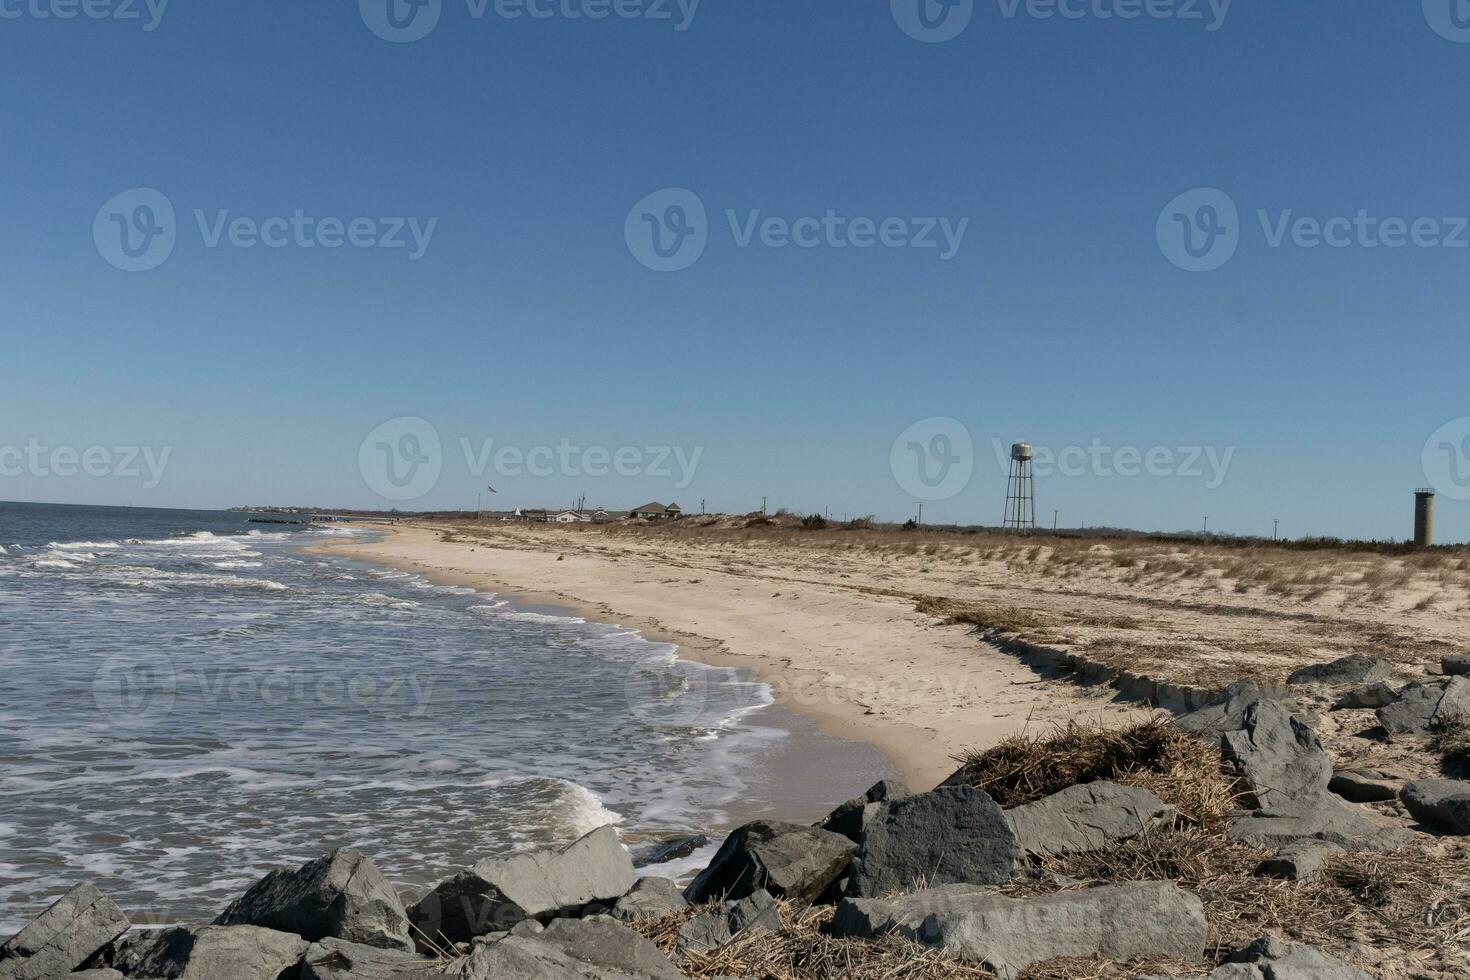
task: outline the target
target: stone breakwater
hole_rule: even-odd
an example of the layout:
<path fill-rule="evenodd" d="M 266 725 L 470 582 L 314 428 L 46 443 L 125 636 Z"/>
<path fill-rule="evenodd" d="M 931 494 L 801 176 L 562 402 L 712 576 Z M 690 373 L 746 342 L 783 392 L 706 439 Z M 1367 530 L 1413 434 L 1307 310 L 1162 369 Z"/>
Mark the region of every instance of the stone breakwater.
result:
<path fill-rule="evenodd" d="M 688 851 L 691 842 L 671 842 L 633 857 L 607 825 L 566 846 L 480 860 L 407 904 L 363 852 L 346 848 L 265 876 L 206 923 L 135 931 L 124 911 L 89 883 L 79 883 L 0 948 L 0 980 L 179 978 L 183 980 L 492 980 L 678 980 L 691 963 L 742 938 L 782 936 L 805 906 L 831 906 L 823 927 L 830 936 L 863 944 L 906 942 L 1012 980 L 1049 961 L 1067 957 L 1169 961 L 1219 980 L 1309 977 L 1372 980 L 1337 951 L 1265 937 L 1224 951 L 1209 944 L 1215 926 L 1200 895 L 1171 880 L 1063 881 L 1040 865 L 1045 856 L 1082 855 L 1175 827 L 1182 818 L 1173 806 L 1145 788 L 1102 780 L 1080 783 L 1006 810 L 962 770 L 926 793 L 884 781 L 812 826 L 761 819 L 732 831 L 706 867 L 685 886 L 642 871 Z M 1244 803 L 1228 820 L 1224 839 L 1268 851 L 1256 875 L 1306 881 L 1334 854 L 1382 855 L 1405 847 L 1417 836 L 1470 834 L 1470 783 L 1442 778 L 1397 780 L 1393 773 L 1337 770 L 1298 698 L 1339 711 L 1373 712 L 1382 739 L 1441 731 L 1470 717 L 1470 661 L 1448 658 L 1441 671 L 1395 687 L 1389 664 L 1359 655 L 1297 672 L 1282 689 L 1239 681 L 1171 724 L 1216 748 Z M 646 939 L 652 920 L 677 923 L 672 943 Z M 1363 806 L 1362 799 L 1402 801 L 1403 819 Z M 1045 880 L 1054 890 L 1004 892 L 1018 882 Z M 1148 980 L 1169 980 L 1161 974 L 1121 974 Z"/>

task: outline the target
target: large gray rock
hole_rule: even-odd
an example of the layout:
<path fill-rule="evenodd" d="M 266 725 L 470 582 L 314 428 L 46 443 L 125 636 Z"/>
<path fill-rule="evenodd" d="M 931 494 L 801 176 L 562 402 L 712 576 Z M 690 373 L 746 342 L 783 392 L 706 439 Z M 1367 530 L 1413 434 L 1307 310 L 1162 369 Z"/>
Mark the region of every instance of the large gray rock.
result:
<path fill-rule="evenodd" d="M 1230 962 L 1220 967 L 1202 980 L 1374 980 L 1371 976 L 1314 947 L 1288 944 L 1274 937 L 1268 937 L 1258 940 L 1233 954 Z M 1137 980 L 1182 980 L 1176 977 L 1149 976 Z"/>
<path fill-rule="evenodd" d="M 1470 782 L 1445 779 L 1427 779 L 1413 782 L 1404 787 L 1400 797 L 1411 815 L 1421 823 L 1455 835 L 1470 835 Z"/>
<path fill-rule="evenodd" d="M 441 935 L 452 942 L 463 942 L 486 933 L 505 930 L 528 917 L 542 920 L 608 909 L 636 883 L 630 854 L 620 845 L 614 827 L 602 827 L 561 850 L 542 850 L 483 860 L 440 885 L 408 910 L 409 918 L 422 933 L 438 942 Z"/>
<path fill-rule="evenodd" d="M 1470 680 L 1462 676 L 1413 683 L 1404 688 L 1395 702 L 1379 709 L 1376 714 L 1383 727 L 1392 734 L 1425 733 L 1437 726 L 1453 721 L 1470 718 Z"/>
<path fill-rule="evenodd" d="M 869 788 L 864 795 L 843 803 L 818 824 L 822 829 L 841 834 L 856 842 L 860 842 L 868 820 L 881 809 L 877 804 L 913 795 L 904 784 L 895 780 L 884 780 Z"/>
<path fill-rule="evenodd" d="M 128 936 L 117 945 L 113 965 L 129 977 L 163 978 L 167 980 L 280 980 L 298 975 L 299 966 L 311 944 L 297 936 L 254 926 L 211 926 L 179 927 Z"/>
<path fill-rule="evenodd" d="M 117 971 L 110 968 L 102 967 L 67 974 L 66 980 L 125 980 L 124 975 Z"/>
<path fill-rule="evenodd" d="M 1042 800 L 1007 810 L 1005 814 L 1022 848 L 1029 853 L 1062 855 L 1093 850 L 1134 837 L 1141 833 L 1173 822 L 1176 810 L 1145 789 L 1106 782 L 1097 782 L 1071 786 Z"/>
<path fill-rule="evenodd" d="M 889 899 L 845 899 L 839 905 L 831 929 L 836 936 L 871 938 L 893 933 L 984 966 L 1003 978 L 1013 978 L 1033 964 L 1059 957 L 1105 956 L 1120 961 L 1163 955 L 1191 962 L 1203 956 L 1206 925 L 1200 898 L 1169 882 L 1127 882 L 1021 900 L 983 892 L 961 885 L 924 891 Z"/>
<path fill-rule="evenodd" d="M 1280 701 L 1261 699 L 1246 707 L 1242 715 L 1240 730 L 1221 732 L 1220 745 L 1225 759 L 1248 784 L 1256 796 L 1261 809 L 1275 810 L 1292 801 L 1325 797 L 1332 772 L 1332 762 L 1313 730 Z"/>
<path fill-rule="evenodd" d="M 129 929 L 130 921 L 115 904 L 92 885 L 84 883 L 74 886 L 0 948 L 0 978 L 7 980 L 43 980 L 73 971 Z"/>
<path fill-rule="evenodd" d="M 1361 654 L 1354 654 L 1328 663 L 1312 665 L 1296 671 L 1287 677 L 1287 683 L 1296 686 L 1333 686 L 1360 685 L 1386 681 L 1392 676 L 1392 667 L 1387 661 Z"/>
<path fill-rule="evenodd" d="M 1175 719 L 1174 724 L 1183 730 L 1195 733 L 1220 733 L 1239 730 L 1244 727 L 1245 714 L 1250 707 L 1263 700 L 1281 702 L 1291 711 L 1296 711 L 1297 706 L 1289 691 L 1283 688 L 1262 685 L 1255 681 L 1247 679 L 1235 682 L 1225 688 L 1220 697 L 1210 704 Z"/>
<path fill-rule="evenodd" d="M 1401 776 L 1381 770 L 1370 769 L 1366 770 L 1347 770 L 1334 773 L 1329 785 L 1331 792 L 1353 802 L 1363 803 L 1388 801 L 1396 798 L 1404 782 Z"/>
<path fill-rule="evenodd" d="M 1470 675 L 1470 655 L 1450 655 L 1442 658 L 1441 667 L 1443 674 L 1450 676 L 1459 676 Z"/>
<path fill-rule="evenodd" d="M 685 897 L 694 905 L 717 899 L 740 899 L 764 888 L 774 896 L 804 903 L 814 902 L 849 864 L 857 848 L 853 842 L 839 834 L 791 823 L 757 820 L 738 829 L 726 839 L 708 867 L 699 874 L 685 891 Z"/>
<path fill-rule="evenodd" d="M 1276 849 L 1308 841 L 1319 841 L 1336 845 L 1345 851 L 1381 853 L 1395 850 L 1407 842 L 1410 832 L 1400 827 L 1377 823 L 1361 809 L 1329 795 L 1319 800 L 1299 801 L 1273 811 L 1249 811 L 1232 815 L 1226 833 L 1228 839 L 1267 849 Z"/>
<path fill-rule="evenodd" d="M 304 957 L 300 973 L 300 980 L 399 980 L 414 967 L 424 967 L 428 965 L 424 958 L 409 952 L 353 943 L 334 938 L 327 938 L 310 945 Z"/>
<path fill-rule="evenodd" d="M 726 901 L 710 911 L 690 919 L 678 930 L 677 949 L 700 952 L 713 951 L 741 934 L 760 934 L 779 933 L 783 927 L 779 909 L 769 892 L 761 889 L 738 901 Z"/>
<path fill-rule="evenodd" d="M 853 896 L 868 897 L 951 883 L 998 884 L 1011 879 L 1023 858 L 1023 850 L 1005 814 L 987 793 L 969 786 L 955 785 L 882 804 L 882 811 L 869 821 L 859 851 L 850 868 L 847 893 Z"/>
<path fill-rule="evenodd" d="M 391 949 L 412 950 L 408 918 L 395 889 L 367 857 L 357 850 L 341 849 L 292 870 L 276 870 L 265 876 L 215 918 L 215 925 L 253 925 L 298 935 L 310 942 L 334 937 L 352 943 Z"/>
<path fill-rule="evenodd" d="M 676 882 L 671 879 L 659 877 L 645 877 L 639 879 L 628 893 L 618 900 L 610 914 L 621 921 L 629 922 L 652 918 L 659 918 L 690 906 Z"/>
<path fill-rule="evenodd" d="M 682 975 L 651 942 L 612 919 L 599 916 L 581 920 L 558 919 L 536 936 L 511 936 L 500 941 L 479 947 L 447 975 L 454 980 L 684 980 Z M 424 976 L 441 978 L 445 975 L 435 973 Z"/>
<path fill-rule="evenodd" d="M 1377 682 L 1357 687 L 1343 694 L 1332 706 L 1333 710 L 1375 708 L 1385 707 L 1399 698 L 1399 691 L 1387 683 Z"/>

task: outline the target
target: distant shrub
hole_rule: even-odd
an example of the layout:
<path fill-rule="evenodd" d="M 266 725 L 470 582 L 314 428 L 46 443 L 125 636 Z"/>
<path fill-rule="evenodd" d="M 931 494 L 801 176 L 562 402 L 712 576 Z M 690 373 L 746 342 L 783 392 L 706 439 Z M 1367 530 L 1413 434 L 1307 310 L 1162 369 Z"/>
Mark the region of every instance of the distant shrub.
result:
<path fill-rule="evenodd" d="M 809 530 L 819 530 L 828 528 L 828 522 L 824 516 L 819 514 L 812 514 L 802 519 L 802 528 Z"/>

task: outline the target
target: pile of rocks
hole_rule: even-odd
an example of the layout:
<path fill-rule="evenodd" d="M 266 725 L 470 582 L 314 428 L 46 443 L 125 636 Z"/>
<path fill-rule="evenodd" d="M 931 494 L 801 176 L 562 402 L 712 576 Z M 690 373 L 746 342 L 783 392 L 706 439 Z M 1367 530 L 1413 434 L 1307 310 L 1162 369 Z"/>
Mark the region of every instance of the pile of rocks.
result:
<path fill-rule="evenodd" d="M 829 934 L 858 942 L 894 935 L 1009 979 L 1054 958 L 1101 956 L 1120 962 L 1159 957 L 1198 965 L 1205 956 L 1208 925 L 1201 898 L 1172 881 L 1051 882 L 1052 889 L 998 891 L 998 886 L 1040 878 L 1036 859 L 1089 853 L 1176 825 L 1175 809 L 1146 789 L 1101 780 L 1067 787 L 1042 799 L 1004 810 L 962 771 L 922 794 L 885 781 L 813 825 L 758 820 L 734 830 L 688 887 L 640 873 L 612 827 L 600 828 L 570 846 L 481 860 L 407 906 L 365 854 L 345 849 L 263 878 L 208 924 L 133 932 L 126 914 L 93 887 L 79 884 L 0 948 L 0 980 L 179 978 L 183 980 L 492 980 L 677 980 L 683 958 L 713 952 L 736 940 L 784 932 L 783 906 L 831 905 Z M 1296 700 L 1296 691 L 1331 700 L 1341 710 L 1375 711 L 1387 732 L 1425 731 L 1470 709 L 1470 682 L 1454 670 L 1395 689 L 1386 663 L 1357 656 L 1294 674 L 1285 688 L 1240 681 L 1213 702 L 1175 720 L 1179 728 L 1215 743 L 1248 794 L 1249 807 L 1231 816 L 1226 837 L 1272 851 L 1257 873 L 1300 880 L 1316 875 L 1332 852 L 1381 853 L 1401 847 L 1414 831 L 1356 802 L 1393 797 L 1427 830 L 1470 834 L 1470 784 L 1444 779 L 1401 781 L 1375 771 L 1334 772 L 1331 758 Z M 1211 980 L 1368 977 L 1325 951 L 1264 938 L 1232 953 Z M 651 920 L 678 923 L 669 956 L 632 927 Z M 689 853 L 698 843 L 683 841 L 638 855 L 642 865 Z"/>

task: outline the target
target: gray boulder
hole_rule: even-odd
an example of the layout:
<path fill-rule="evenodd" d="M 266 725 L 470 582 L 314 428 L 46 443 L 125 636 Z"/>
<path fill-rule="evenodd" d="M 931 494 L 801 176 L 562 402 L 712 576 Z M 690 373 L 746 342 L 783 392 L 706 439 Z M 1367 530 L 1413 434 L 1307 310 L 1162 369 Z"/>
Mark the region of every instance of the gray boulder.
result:
<path fill-rule="evenodd" d="M 1192 962 L 1204 954 L 1206 924 L 1200 899 L 1170 882 L 1127 882 L 1021 900 L 985 893 L 963 885 L 923 891 L 890 899 L 846 899 L 839 905 L 831 928 L 835 936 L 871 938 L 893 933 L 988 968 L 1002 978 L 1014 978 L 1033 964 L 1060 957 L 1106 956 L 1119 962 L 1160 955 Z"/>
<path fill-rule="evenodd" d="M 1401 691 L 1397 700 L 1377 711 L 1378 720 L 1390 734 L 1424 733 L 1439 725 L 1452 721 L 1470 717 L 1470 679 L 1463 677 L 1450 677 L 1412 683 Z"/>
<path fill-rule="evenodd" d="M 0 978 L 7 980 L 41 980 L 72 972 L 130 928 L 129 919 L 115 904 L 92 885 L 84 883 L 74 886 L 31 922 L 0 947 Z"/>
<path fill-rule="evenodd" d="M 1450 655 L 1442 658 L 1441 667 L 1443 674 L 1449 676 L 1461 676 L 1470 675 L 1470 655 Z"/>
<path fill-rule="evenodd" d="M 610 914 L 618 920 L 628 922 L 652 918 L 659 918 L 688 907 L 689 903 L 684 897 L 676 882 L 671 879 L 659 877 L 645 877 L 638 880 L 630 891 L 616 902 Z"/>
<path fill-rule="evenodd" d="M 1339 851 L 1334 845 L 1311 840 L 1297 842 L 1283 847 L 1272 856 L 1262 861 L 1255 872 L 1261 876 L 1304 882 L 1312 880 L 1319 876 L 1328 856 Z"/>
<path fill-rule="evenodd" d="M 1071 786 L 1042 800 L 1007 810 L 1005 814 L 1022 848 L 1029 853 L 1062 855 L 1093 850 L 1134 837 L 1145 831 L 1172 823 L 1176 811 L 1145 789 L 1106 782 L 1096 782 Z"/>
<path fill-rule="evenodd" d="M 388 949 L 348 942 L 335 938 L 326 938 L 309 946 L 301 966 L 300 980 L 398 980 L 414 967 L 425 967 L 429 965 L 422 957 L 398 949 Z"/>
<path fill-rule="evenodd" d="M 1394 702 L 1399 696 L 1399 691 L 1387 683 L 1377 682 L 1354 688 L 1341 696 L 1332 706 L 1333 710 L 1376 708 L 1384 707 Z"/>
<path fill-rule="evenodd" d="M 558 919 L 536 936 L 510 936 L 500 941 L 479 947 L 447 975 L 454 980 L 626 980 L 683 980 L 682 975 L 652 943 L 611 918 L 597 916 L 580 920 Z M 423 978 L 443 978 L 445 974 L 428 972 Z"/>
<path fill-rule="evenodd" d="M 615 829 L 608 825 L 591 833 L 563 849 L 548 849 L 483 860 L 440 885 L 408 910 L 409 920 L 425 935 L 438 941 L 441 935 L 452 942 L 466 942 L 479 935 L 504 930 L 527 918 L 546 920 L 608 909 L 636 883 L 630 854 L 620 845 Z"/>
<path fill-rule="evenodd" d="M 1220 733 L 1221 752 L 1256 795 L 1260 808 L 1272 811 L 1290 801 L 1325 797 L 1332 772 L 1332 762 L 1313 730 L 1279 701 L 1260 699 L 1246 707 L 1242 714 L 1240 730 Z"/>
<path fill-rule="evenodd" d="M 125 980 L 124 975 L 113 969 L 106 967 L 74 972 L 66 975 L 66 980 Z"/>
<path fill-rule="evenodd" d="M 756 821 L 734 831 L 724 842 L 712 861 L 685 890 L 685 898 L 694 905 L 717 899 L 740 899 L 764 888 L 774 896 L 804 903 L 813 903 L 847 867 L 857 849 L 854 843 L 841 835 L 817 828 L 782 822 Z"/>
<path fill-rule="evenodd" d="M 298 975 L 299 966 L 311 944 L 297 936 L 255 926 L 210 926 L 176 927 L 149 933 L 130 935 L 117 944 L 113 965 L 127 976 L 161 978 L 165 980 L 277 980 Z"/>
<path fill-rule="evenodd" d="M 335 937 L 352 943 L 390 949 L 413 950 L 408 919 L 396 890 L 367 857 L 357 850 L 341 849 L 292 870 L 277 870 L 266 875 L 217 917 L 215 925 L 253 925 L 295 934 L 311 942 Z"/>
<path fill-rule="evenodd" d="M 1289 691 L 1284 688 L 1261 685 L 1253 680 L 1248 679 L 1235 682 L 1226 687 L 1219 697 L 1209 705 L 1175 719 L 1174 724 L 1182 730 L 1195 733 L 1220 733 L 1239 730 L 1244 727 L 1245 714 L 1251 706 L 1263 700 L 1281 702 L 1291 711 L 1296 711 L 1297 706 Z"/>
<path fill-rule="evenodd" d="M 1363 803 L 1388 801 L 1396 798 L 1403 783 L 1402 777 L 1384 770 L 1368 769 L 1335 772 L 1329 784 L 1329 789 L 1337 795 L 1354 802 Z"/>
<path fill-rule="evenodd" d="M 634 868 L 639 869 L 688 857 L 711 843 L 710 838 L 703 834 L 699 834 L 665 841 L 631 851 Z"/>
<path fill-rule="evenodd" d="M 1371 976 L 1331 956 L 1315 947 L 1288 944 L 1274 937 L 1267 937 L 1258 940 L 1233 954 L 1230 962 L 1220 967 L 1202 980 L 1374 980 Z M 1163 976 L 1148 976 L 1137 980 L 1182 980 Z"/>
<path fill-rule="evenodd" d="M 1023 851 L 1006 815 L 987 793 L 969 786 L 955 785 L 881 804 L 882 810 L 869 821 L 860 849 L 849 872 L 847 894 L 861 898 L 915 889 L 922 882 L 929 886 L 957 883 L 997 884 L 1010 880 L 1022 861 Z"/>
<path fill-rule="evenodd" d="M 912 792 L 903 784 L 895 780 L 884 780 L 869 788 L 863 796 L 847 801 L 838 807 L 817 825 L 822 829 L 841 834 L 859 843 L 868 820 L 880 810 L 877 804 L 910 796 Z"/>
<path fill-rule="evenodd" d="M 1360 685 L 1386 681 L 1392 676 L 1392 667 L 1387 661 L 1357 653 L 1328 663 L 1312 665 L 1298 670 L 1287 677 L 1287 684 L 1295 686 L 1333 686 Z"/>
<path fill-rule="evenodd" d="M 725 901 L 714 909 L 689 920 L 678 930 L 677 949 L 707 952 L 717 949 L 742 933 L 759 934 L 779 933 L 783 927 L 778 906 L 768 891 L 760 890 L 738 901 Z"/>
<path fill-rule="evenodd" d="M 1446 779 L 1427 779 L 1413 782 L 1404 787 L 1400 797 L 1411 815 L 1421 823 L 1455 835 L 1470 835 L 1470 782 Z"/>
<path fill-rule="evenodd" d="M 1400 827 L 1382 824 L 1373 820 L 1361 809 L 1329 795 L 1319 800 L 1298 801 L 1272 811 L 1248 811 L 1232 815 L 1226 833 L 1228 839 L 1267 849 L 1275 849 L 1310 841 L 1318 841 L 1336 845 L 1345 851 L 1381 853 L 1395 850 L 1407 842 L 1410 832 Z"/>

